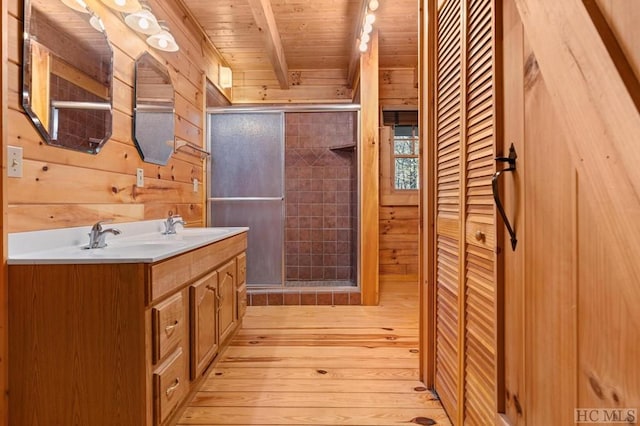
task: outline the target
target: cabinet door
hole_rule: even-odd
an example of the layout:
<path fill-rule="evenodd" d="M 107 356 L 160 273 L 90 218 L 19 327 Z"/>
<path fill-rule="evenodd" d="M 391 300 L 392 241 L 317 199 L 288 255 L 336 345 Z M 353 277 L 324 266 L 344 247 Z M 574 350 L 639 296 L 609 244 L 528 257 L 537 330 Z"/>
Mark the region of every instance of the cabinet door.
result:
<path fill-rule="evenodd" d="M 218 310 L 219 332 L 220 341 L 223 342 L 233 330 L 235 326 L 237 317 L 236 310 L 236 264 L 234 259 L 227 263 L 218 269 L 218 279 L 219 301 Z"/>
<path fill-rule="evenodd" d="M 193 379 L 199 376 L 214 357 L 218 350 L 218 333 L 216 313 L 218 296 L 217 292 L 218 274 L 214 271 L 192 284 L 189 289 L 190 299 L 191 341 L 190 364 L 191 378 Z"/>

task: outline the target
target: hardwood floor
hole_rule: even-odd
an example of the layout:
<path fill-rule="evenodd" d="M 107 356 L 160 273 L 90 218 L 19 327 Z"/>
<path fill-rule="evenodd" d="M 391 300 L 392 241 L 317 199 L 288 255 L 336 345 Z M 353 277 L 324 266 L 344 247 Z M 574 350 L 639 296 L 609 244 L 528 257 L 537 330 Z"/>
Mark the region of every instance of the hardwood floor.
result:
<path fill-rule="evenodd" d="M 418 291 L 416 283 L 389 283 L 382 286 L 380 306 L 253 306 L 248 308 L 243 327 L 234 338 L 178 421 L 178 425 L 348 425 L 450 424 L 440 404 L 418 379 Z"/>

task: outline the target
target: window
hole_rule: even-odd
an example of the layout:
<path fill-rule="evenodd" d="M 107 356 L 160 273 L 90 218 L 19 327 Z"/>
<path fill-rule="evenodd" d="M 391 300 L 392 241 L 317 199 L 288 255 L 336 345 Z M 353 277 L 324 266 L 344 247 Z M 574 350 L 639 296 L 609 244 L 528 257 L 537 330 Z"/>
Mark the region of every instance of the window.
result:
<path fill-rule="evenodd" d="M 395 110 L 389 110 L 383 109 L 382 118 L 380 162 L 381 174 L 381 205 L 417 205 L 419 195 L 420 143 L 418 123 L 418 113 L 417 109 Z"/>
<path fill-rule="evenodd" d="M 393 161 L 392 161 L 394 185 L 394 190 L 415 190 L 419 189 L 419 180 L 418 176 L 419 166 L 419 142 L 418 127 L 415 125 L 397 125 L 393 127 Z"/>

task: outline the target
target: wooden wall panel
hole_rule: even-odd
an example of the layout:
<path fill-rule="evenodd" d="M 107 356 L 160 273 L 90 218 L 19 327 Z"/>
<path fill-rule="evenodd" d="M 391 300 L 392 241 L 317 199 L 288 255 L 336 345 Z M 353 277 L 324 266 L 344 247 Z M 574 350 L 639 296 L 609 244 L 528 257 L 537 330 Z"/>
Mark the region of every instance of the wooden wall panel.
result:
<path fill-rule="evenodd" d="M 560 3 L 545 0 L 532 2 L 517 0 L 506 9 L 505 58 L 510 58 L 505 66 L 505 108 L 515 114 L 515 123 L 508 125 L 506 136 L 516 141 L 520 163 L 517 175 L 505 190 L 508 212 L 517 218 L 519 241 L 518 253 L 505 259 L 507 299 L 506 326 L 507 417 L 512 424 L 574 424 L 574 408 L 637 408 L 640 401 L 640 377 L 635 366 L 640 353 L 638 325 L 640 316 L 634 306 L 639 299 L 636 284 L 640 275 L 637 260 L 639 250 L 637 226 L 638 198 L 627 194 L 637 194 L 640 182 L 630 165 L 640 152 L 624 135 L 640 130 L 639 114 L 634 100 L 639 92 L 631 90 L 620 65 L 634 62 L 633 54 L 624 58 L 604 54 L 603 49 L 611 53 L 611 41 L 593 21 L 593 2 L 568 1 Z M 627 28 L 616 35 L 632 44 L 640 42 L 637 31 Z M 616 2 L 616 7 L 633 17 L 635 2 Z M 555 389 L 555 395 L 549 395 L 548 389 Z"/>
<path fill-rule="evenodd" d="M 196 25 L 191 22 L 174 2 L 151 1 L 150 5 L 158 18 L 166 22 L 181 48 L 178 53 L 161 53 L 147 46 L 143 39 L 129 30 L 120 17 L 97 0 L 87 0 L 88 4 L 103 20 L 114 51 L 114 126 L 112 138 L 98 155 L 90 155 L 45 145 L 21 108 L 19 92 L 21 54 L 19 41 L 22 15 L 22 1 L 10 0 L 6 15 L 8 31 L 8 93 L 5 97 L 12 125 L 4 145 L 21 146 L 24 151 L 24 178 L 7 179 L 8 219 L 8 232 L 88 225 L 100 219 L 113 218 L 116 222 L 123 221 L 157 219 L 165 217 L 169 210 L 180 212 L 190 224 L 201 225 L 205 222 L 204 186 L 195 194 L 192 189 L 193 178 L 204 182 L 204 168 L 201 158 L 182 152 L 174 154 L 165 167 L 142 162 L 132 140 L 133 79 L 135 58 L 147 50 L 168 67 L 176 93 L 176 136 L 200 146 L 204 145 L 204 77 L 217 82 L 218 64 L 221 60 L 210 45 L 204 42 Z M 145 188 L 135 186 L 136 167 L 145 170 Z"/>
<path fill-rule="evenodd" d="M 418 247 L 419 211 L 417 206 L 394 206 L 380 208 L 380 261 L 380 279 L 392 281 L 417 281 L 418 267 L 418 258 L 419 254 Z"/>
<path fill-rule="evenodd" d="M 0 391 L 2 395 L 0 399 L 0 425 L 6 426 L 8 422 L 8 377 L 9 371 L 8 358 L 8 273 L 5 260 L 8 252 L 7 220 L 6 180 L 6 168 L 2 166 L 2 175 L 0 179 L 0 226 L 2 230 L 2 241 L 0 245 L 0 259 L 3 259 L 3 265 L 0 269 Z M 5 141 L 8 137 L 8 115 L 7 100 L 9 96 L 8 86 L 13 77 L 9 73 L 8 49 L 9 45 L 8 41 L 10 33 L 8 32 L 9 2 L 3 1 L 0 6 L 0 27 L 2 31 L 0 38 L 0 95 L 2 102 L 0 109 L 0 140 Z M 5 148 L 0 151 L 0 164 L 5 164 Z"/>
<path fill-rule="evenodd" d="M 380 103 L 383 107 L 394 106 L 418 106 L 418 90 L 416 69 L 412 68 L 387 68 L 380 70 Z"/>
<path fill-rule="evenodd" d="M 417 200 L 417 195 L 412 197 L 408 205 L 392 205 L 380 207 L 380 279 L 390 281 L 414 281 L 418 279 L 419 249 L 418 245 L 419 235 L 419 207 L 413 199 Z M 418 94 L 416 70 L 412 68 L 380 69 L 379 78 L 379 101 L 382 108 L 395 106 L 402 107 L 418 107 Z M 388 157 L 380 154 L 380 161 L 389 161 Z M 381 179 L 385 179 L 383 165 L 381 165 Z M 380 181 L 380 186 L 384 192 L 385 182 Z M 406 197 L 397 194 L 395 200 Z M 385 142 L 381 137 L 380 146 Z"/>

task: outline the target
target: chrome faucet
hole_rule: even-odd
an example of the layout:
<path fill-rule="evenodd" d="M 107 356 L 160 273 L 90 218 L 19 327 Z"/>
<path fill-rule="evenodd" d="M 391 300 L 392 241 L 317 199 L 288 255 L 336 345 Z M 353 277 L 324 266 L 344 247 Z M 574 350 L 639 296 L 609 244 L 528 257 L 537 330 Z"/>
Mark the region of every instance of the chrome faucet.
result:
<path fill-rule="evenodd" d="M 173 215 L 173 211 L 169 211 L 169 215 L 164 224 L 165 226 L 165 231 L 161 234 L 168 235 L 177 233 L 175 227 L 178 223 L 184 226 L 187 224 L 180 215 Z"/>
<path fill-rule="evenodd" d="M 106 234 L 110 233 L 114 235 L 118 235 L 122 232 L 120 230 L 113 228 L 103 229 L 102 224 L 111 221 L 99 221 L 93 225 L 89 234 L 90 240 L 89 245 L 84 247 L 84 248 L 88 249 L 103 248 L 107 246 L 106 241 Z"/>

